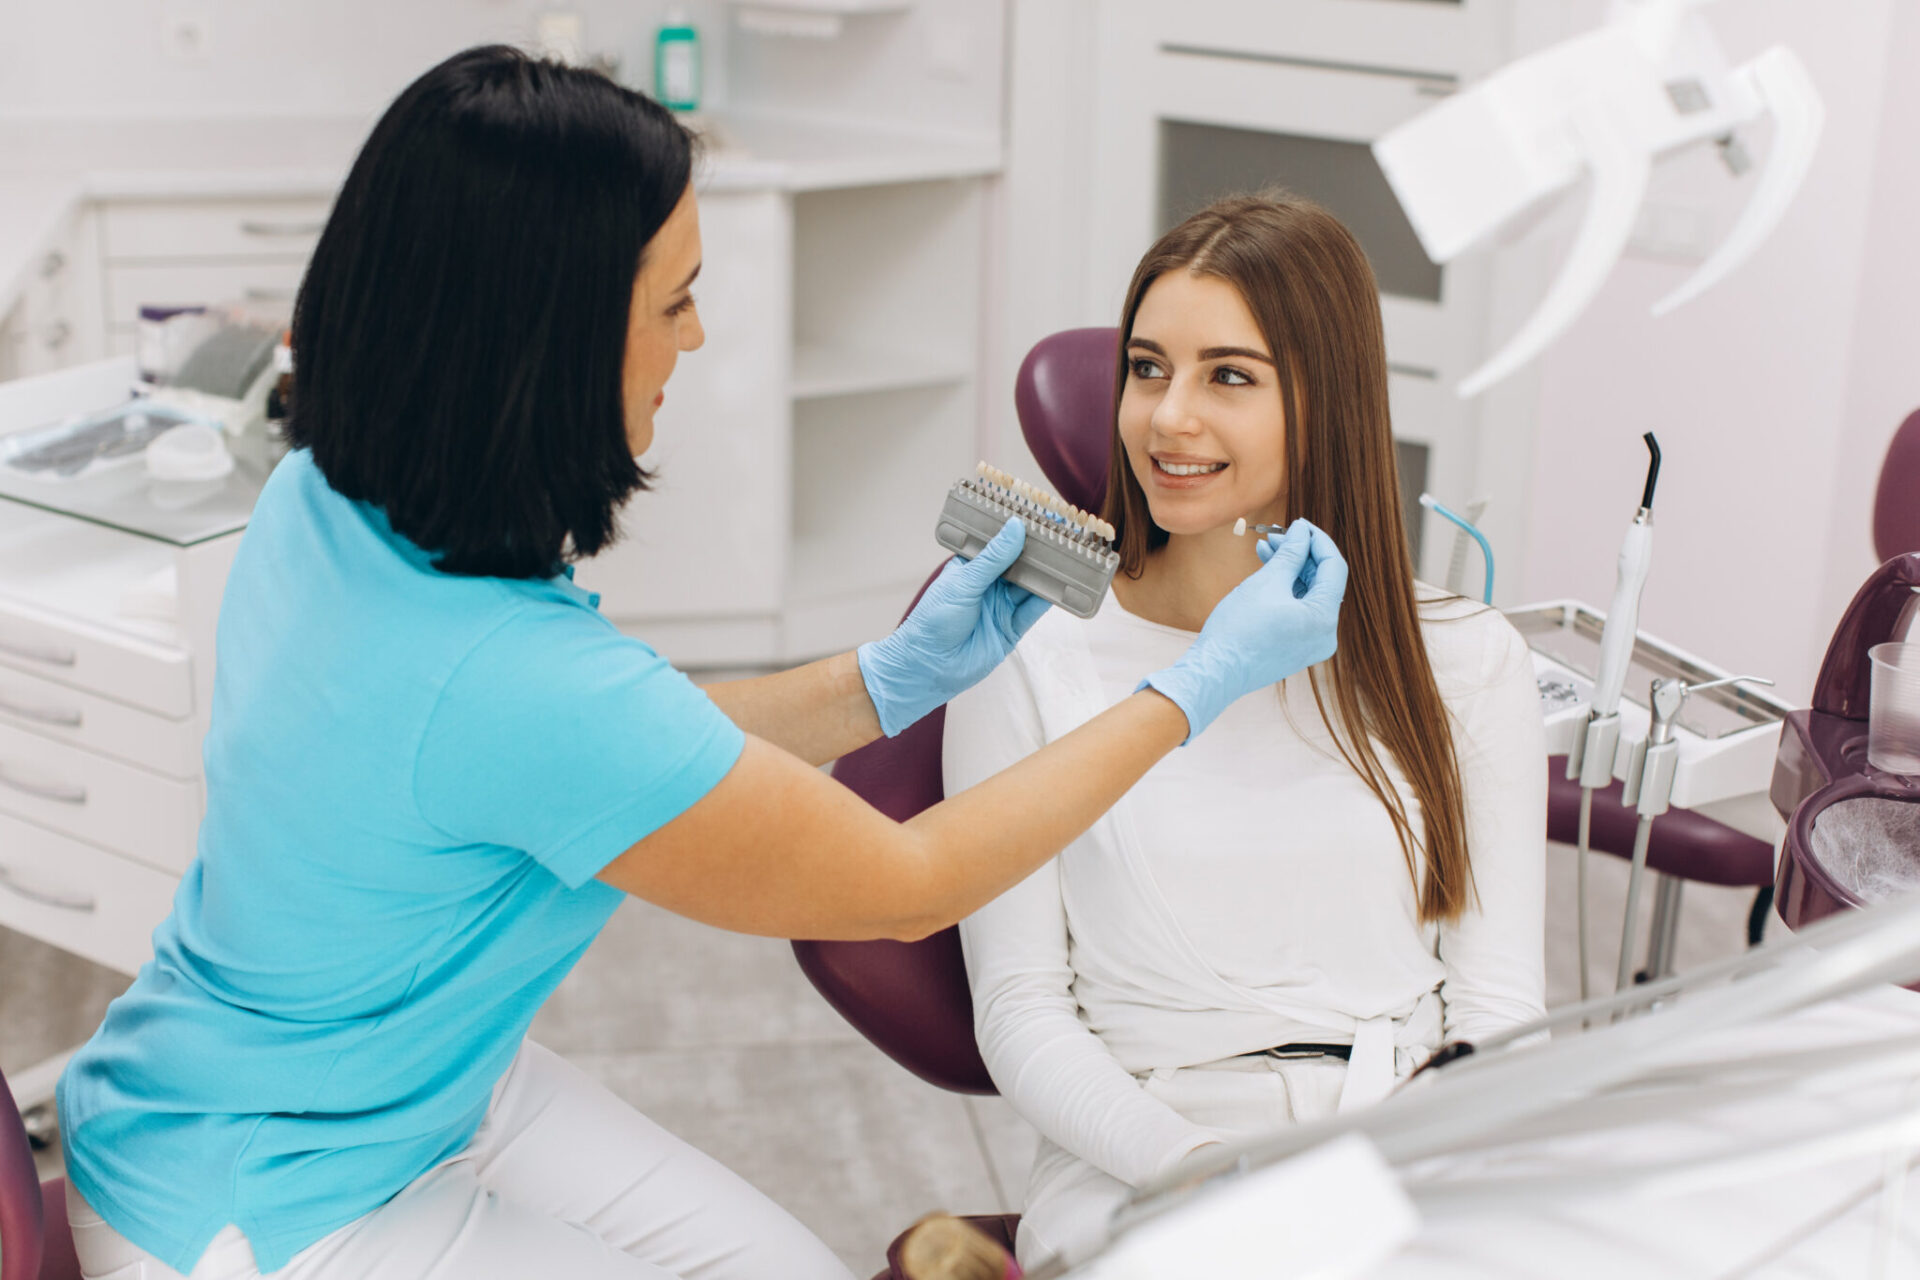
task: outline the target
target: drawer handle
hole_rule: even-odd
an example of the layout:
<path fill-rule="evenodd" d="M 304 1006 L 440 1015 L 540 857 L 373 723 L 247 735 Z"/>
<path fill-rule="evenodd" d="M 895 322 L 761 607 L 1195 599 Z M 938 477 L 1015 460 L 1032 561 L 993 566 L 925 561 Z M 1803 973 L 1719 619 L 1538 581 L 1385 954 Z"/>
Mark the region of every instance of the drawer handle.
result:
<path fill-rule="evenodd" d="M 83 913 L 93 913 L 97 908 L 97 900 L 94 896 L 71 893 L 62 893 L 33 888 L 20 882 L 9 868 L 0 865 L 0 886 L 25 899 L 46 906 Z"/>
<path fill-rule="evenodd" d="M 58 250 L 50 251 L 43 257 L 40 267 L 40 275 L 42 279 L 51 279 L 64 270 L 67 264 L 66 256 Z"/>
<path fill-rule="evenodd" d="M 273 288 L 263 287 L 247 287 L 244 292 L 245 298 L 252 301 L 287 301 L 296 298 L 297 289 L 290 287 Z"/>
<path fill-rule="evenodd" d="M 25 719 L 56 726 L 79 727 L 82 723 L 82 710 L 31 706 L 13 700 L 0 693 L 0 711 Z"/>
<path fill-rule="evenodd" d="M 260 237 L 294 237 L 317 236 L 324 231 L 324 222 L 272 222 L 256 220 L 245 220 L 240 223 L 240 230 L 246 235 Z"/>
<path fill-rule="evenodd" d="M 0 637 L 0 652 L 25 659 L 54 665 L 71 667 L 75 665 L 77 656 L 73 649 L 50 646 L 34 646 Z"/>
<path fill-rule="evenodd" d="M 64 783 L 38 783 L 26 781 L 13 776 L 5 766 L 0 765 L 0 784 L 25 794 L 65 803 L 84 805 L 87 799 L 87 791 L 83 785 Z"/>

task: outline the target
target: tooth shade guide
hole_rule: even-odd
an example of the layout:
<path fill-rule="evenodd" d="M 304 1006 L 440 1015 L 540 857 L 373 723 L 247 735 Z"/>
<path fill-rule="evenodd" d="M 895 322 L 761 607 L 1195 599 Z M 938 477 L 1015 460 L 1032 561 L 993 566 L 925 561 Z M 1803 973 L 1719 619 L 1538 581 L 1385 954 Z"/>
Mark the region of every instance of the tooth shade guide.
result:
<path fill-rule="evenodd" d="M 976 466 L 976 474 L 980 479 L 1013 495 L 1017 502 L 1026 504 L 1036 513 L 1053 515 L 1068 526 L 1067 536 L 1094 536 L 1109 542 L 1113 540 L 1115 532 L 1112 526 L 1092 513 L 1067 502 L 1053 493 L 996 468 L 982 460 Z M 1058 535 L 1058 530 L 1039 526 L 1043 534 Z"/>

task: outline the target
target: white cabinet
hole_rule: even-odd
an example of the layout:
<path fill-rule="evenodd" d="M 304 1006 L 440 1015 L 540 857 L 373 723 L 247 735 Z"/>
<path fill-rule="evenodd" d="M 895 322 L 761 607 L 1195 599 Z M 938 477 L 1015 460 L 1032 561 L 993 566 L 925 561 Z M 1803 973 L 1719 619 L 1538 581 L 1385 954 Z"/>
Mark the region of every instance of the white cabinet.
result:
<path fill-rule="evenodd" d="M 48 243 L 31 247 L 32 261 L 23 290 L 14 300 L 0 298 L 0 381 L 40 374 L 113 355 L 134 354 L 141 308 L 241 305 L 250 313 L 272 322 L 287 323 L 299 283 L 330 206 L 330 197 L 317 193 L 284 198 L 155 198 L 118 195 L 80 200 L 75 212 Z"/>
<path fill-rule="evenodd" d="M 167 508 L 140 486 L 58 485 L 0 477 L 0 923 L 131 974 L 148 956 L 148 935 L 168 911 L 174 886 L 194 856 L 205 801 L 199 754 L 212 699 L 215 622 L 228 568 L 265 470 L 250 460 L 229 477 L 219 498 L 186 513 Z M 0 385 L 0 435 L 120 402 L 135 374 L 130 358 L 97 362 Z M 171 617 L 156 617 L 150 604 L 156 579 L 173 584 Z"/>
<path fill-rule="evenodd" d="M 90 210 L 82 209 L 48 242 L 34 248 L 24 289 L 0 318 L 0 380 L 34 375 L 99 357 L 105 347 L 100 314 L 96 218 Z"/>
<path fill-rule="evenodd" d="M 751 144 L 752 161 L 731 168 L 725 153 L 715 159 L 701 198 L 703 269 L 697 288 L 707 345 L 679 359 L 645 464 L 658 476 L 622 513 L 623 540 L 577 571 L 609 617 L 683 666 L 779 665 L 841 650 L 886 631 L 942 554 L 930 532 L 945 489 L 978 458 L 983 281 L 988 271 L 988 181 L 1001 164 L 997 143 L 872 134 L 774 117 L 728 125 Z M 289 308 L 331 204 L 326 196 L 157 198 L 108 193 L 63 233 L 92 253 L 62 306 L 89 335 L 74 350 L 133 352 L 140 308 L 242 302 L 255 312 Z M 0 317 L 0 377 L 39 370 L 17 355 L 49 304 L 25 299 Z M 162 665 L 104 693 L 113 698 L 172 699 L 161 713 L 183 716 L 188 699 Z M 32 611 L 0 602 L 0 658 L 38 643 Z M 178 744 L 152 733 L 148 760 L 177 758 Z"/>
<path fill-rule="evenodd" d="M 108 199 L 100 208 L 100 252 L 104 265 L 104 314 L 109 344 L 124 351 L 134 341 L 142 307 L 178 307 L 240 304 L 253 314 L 282 323 L 289 323 L 296 292 L 331 205 L 330 197 L 316 195 L 279 199 Z"/>
<path fill-rule="evenodd" d="M 601 610 L 676 660 L 695 655 L 710 664 L 763 663 L 774 650 L 786 571 L 790 421 L 788 400 L 791 222 L 786 194 L 764 191 L 710 195 L 700 202 L 703 265 L 695 291 L 708 340 L 699 352 L 681 355 L 656 417 L 654 444 L 642 463 L 657 475 L 650 490 L 634 495 L 622 515 L 623 540 L 576 570 L 578 583 L 602 594 Z"/>

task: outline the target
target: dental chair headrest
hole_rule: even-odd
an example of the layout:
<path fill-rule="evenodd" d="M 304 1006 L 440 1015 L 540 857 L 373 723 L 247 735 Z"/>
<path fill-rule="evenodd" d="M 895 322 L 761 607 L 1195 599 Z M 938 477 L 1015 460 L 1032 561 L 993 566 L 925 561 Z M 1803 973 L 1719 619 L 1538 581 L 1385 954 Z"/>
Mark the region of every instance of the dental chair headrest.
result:
<path fill-rule="evenodd" d="M 1873 534 L 1876 553 L 1883 562 L 1896 556 L 1920 550 L 1920 409 L 1906 418 L 1896 432 L 1887 452 L 1878 482 L 1873 519 Z"/>

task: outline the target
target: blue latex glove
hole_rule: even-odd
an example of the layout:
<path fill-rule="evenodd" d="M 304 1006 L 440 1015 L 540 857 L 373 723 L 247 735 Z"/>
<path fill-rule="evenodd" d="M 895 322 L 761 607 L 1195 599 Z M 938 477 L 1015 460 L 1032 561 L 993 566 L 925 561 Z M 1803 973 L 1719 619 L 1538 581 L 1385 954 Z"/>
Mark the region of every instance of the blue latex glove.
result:
<path fill-rule="evenodd" d="M 1270 534 L 1256 547 L 1264 565 L 1221 600 L 1206 621 L 1198 638 L 1174 665 L 1148 676 L 1141 687 L 1152 686 L 1178 705 L 1188 718 L 1188 742 L 1205 729 L 1224 708 L 1248 692 L 1270 685 L 1332 656 L 1336 648 L 1338 616 L 1349 568 L 1329 536 L 1306 520 L 1295 520 L 1283 536 Z"/>
<path fill-rule="evenodd" d="M 861 645 L 856 654 L 863 679 L 885 734 L 890 738 L 990 673 L 1050 606 L 1049 602 L 1001 578 L 1001 574 L 1014 563 L 1024 545 L 1024 523 L 1016 516 L 970 561 L 956 556 L 942 571 L 896 630 L 881 640 Z"/>

